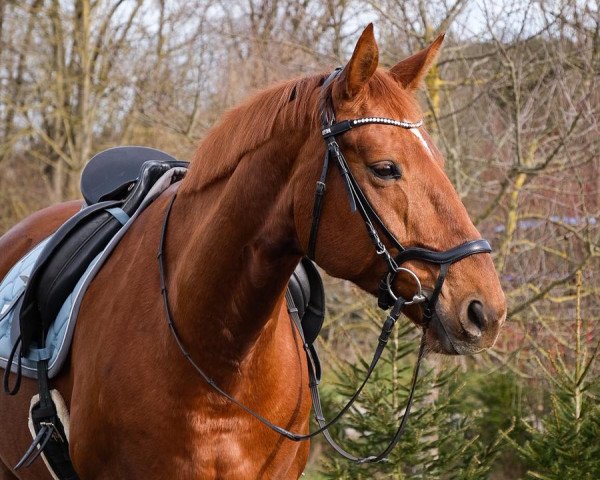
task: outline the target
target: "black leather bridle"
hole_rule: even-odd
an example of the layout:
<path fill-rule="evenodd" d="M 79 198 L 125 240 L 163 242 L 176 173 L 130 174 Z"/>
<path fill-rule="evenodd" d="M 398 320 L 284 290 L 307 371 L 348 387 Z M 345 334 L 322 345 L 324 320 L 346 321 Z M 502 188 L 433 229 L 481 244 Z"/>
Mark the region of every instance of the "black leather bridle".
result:
<path fill-rule="evenodd" d="M 314 259 L 323 200 L 326 189 L 326 180 L 332 159 L 339 169 L 348 194 L 351 212 L 358 211 L 363 219 L 369 236 L 378 255 L 384 259 L 388 265 L 388 271 L 380 283 L 378 303 L 381 308 L 387 310 L 400 298 L 393 293 L 392 284 L 396 275 L 400 272 L 406 272 L 412 276 L 419 288 L 411 300 L 405 300 L 404 305 L 424 303 L 424 318 L 428 321 L 432 318 L 439 295 L 450 265 L 470 255 L 491 252 L 491 248 L 487 240 L 481 239 L 469 241 L 446 251 L 440 252 L 416 247 L 404 248 L 380 217 L 367 198 L 354 177 L 335 137 L 355 128 L 370 124 L 379 124 L 400 127 L 408 130 L 422 127 L 423 121 L 411 122 L 380 117 L 367 117 L 336 122 L 331 95 L 324 95 L 321 104 L 321 115 L 322 135 L 326 143 L 326 151 L 320 177 L 317 183 L 313 208 L 311 230 L 309 236 L 308 257 Z M 432 293 L 429 298 L 423 294 L 421 283 L 416 274 L 402 265 L 411 260 L 415 260 L 440 265 L 440 272 Z M 378 229 L 398 253 L 394 258 L 380 238 Z M 337 68 L 328 78 L 323 85 L 324 90 L 339 74 L 342 68 Z"/>
<path fill-rule="evenodd" d="M 304 338 L 299 315 L 289 291 L 285 292 L 289 313 L 301 336 L 308 361 L 310 391 L 316 420 L 320 428 L 308 434 L 294 433 L 274 424 L 257 412 L 244 405 L 224 390 L 195 362 L 183 343 L 173 321 L 169 303 L 164 261 L 164 247 L 169 216 L 176 196 L 172 197 L 165 213 L 158 254 L 161 289 L 165 314 L 171 331 L 181 352 L 196 371 L 211 388 L 277 433 L 293 441 L 304 441 L 322 433 L 333 448 L 342 456 L 358 463 L 372 463 L 385 460 L 400 439 L 406 425 L 410 412 L 425 344 L 425 330 L 433 315 L 439 295 L 450 265 L 470 255 L 491 252 L 490 244 L 484 239 L 470 241 L 446 251 L 439 252 L 421 248 L 404 248 L 387 227 L 368 200 L 352 174 L 335 137 L 361 125 L 374 124 L 390 125 L 408 129 L 421 127 L 421 121 L 415 123 L 379 117 L 370 117 L 336 122 L 330 95 L 324 95 L 321 108 L 322 135 L 326 143 L 326 151 L 321 175 L 317 183 L 308 249 L 308 257 L 314 258 L 317 237 L 329 166 L 332 160 L 338 165 L 349 196 L 351 211 L 358 210 L 364 221 L 370 238 L 376 249 L 376 253 L 384 258 L 390 268 L 381 281 L 378 305 L 385 310 L 390 310 L 381 330 L 376 348 L 362 383 L 338 414 L 328 422 L 324 417 L 318 387 L 319 381 L 312 352 Z M 327 429 L 337 423 L 350 408 L 363 390 L 378 362 L 404 306 L 423 302 L 425 324 L 417 361 L 412 375 L 411 386 L 405 409 L 396 432 L 386 448 L 378 454 L 366 457 L 357 457 L 347 452 L 334 441 Z M 401 265 L 410 260 L 416 260 L 440 265 L 440 271 L 432 293 L 429 297 L 424 294 L 419 279 L 415 273 Z M 392 284 L 398 272 L 406 272 L 412 276 L 419 288 L 409 301 L 393 292 Z M 395 258 L 381 240 L 378 229 L 398 252 Z M 336 69 L 323 84 L 323 91 L 339 74 L 341 69 Z"/>

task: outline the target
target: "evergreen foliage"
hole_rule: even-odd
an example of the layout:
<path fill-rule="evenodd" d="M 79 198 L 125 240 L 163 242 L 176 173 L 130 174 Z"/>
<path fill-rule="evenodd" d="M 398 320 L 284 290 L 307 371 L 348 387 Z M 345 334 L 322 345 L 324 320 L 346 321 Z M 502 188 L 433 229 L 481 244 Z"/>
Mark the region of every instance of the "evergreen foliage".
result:
<path fill-rule="evenodd" d="M 572 341 L 557 345 L 555 349 L 549 351 L 538 346 L 536 360 L 539 371 L 543 372 L 549 407 L 542 416 L 521 421 L 530 438 L 522 444 L 511 438 L 509 440 L 522 458 L 529 466 L 527 478 L 542 480 L 596 480 L 600 478 L 600 382 L 594 369 L 600 346 L 600 340 L 593 349 L 587 346 L 585 340 L 585 326 L 581 316 L 581 308 L 582 274 L 577 272 L 577 298 Z"/>
<path fill-rule="evenodd" d="M 539 342 L 540 333 L 526 337 L 525 348 L 490 372 L 490 362 L 482 370 L 481 359 L 469 366 L 467 372 L 434 367 L 436 357 L 422 369 L 412 413 L 404 436 L 385 464 L 357 465 L 339 458 L 332 450 L 326 449 L 326 457 L 321 466 L 324 479 L 423 479 L 458 480 L 475 479 L 512 480 L 600 480 L 600 382 L 598 364 L 600 342 L 592 336 L 597 318 L 582 319 L 583 273 L 577 272 L 570 319 L 546 325 L 548 336 L 556 339 L 555 345 L 548 349 L 548 342 Z M 385 447 L 398 426 L 398 412 L 403 412 L 419 342 L 415 327 L 405 320 L 399 323 L 381 363 L 357 406 L 334 432 L 336 438 L 353 453 L 363 456 L 375 454 Z M 359 355 L 359 361 L 350 361 L 336 372 L 337 378 L 327 403 L 341 403 L 363 379 L 368 362 Z"/>
<path fill-rule="evenodd" d="M 475 422 L 481 411 L 461 413 L 460 403 L 462 387 L 456 369 L 439 373 L 425 362 L 418 384 L 412 412 L 404 435 L 386 463 L 358 465 L 342 459 L 329 449 L 322 468 L 325 479 L 373 479 L 378 478 L 403 479 L 437 479 L 460 480 L 485 478 L 501 445 L 499 434 L 484 443 L 476 433 Z M 400 414 L 404 411 L 413 367 L 420 340 L 415 335 L 415 327 L 407 321 L 400 321 L 384 355 L 368 386 L 363 393 L 358 406 L 347 415 L 342 426 L 334 430 L 334 436 L 351 452 L 364 456 L 375 454 L 383 449 L 397 428 Z M 334 400 L 348 397 L 363 378 L 369 364 L 363 357 L 360 361 L 348 363 L 339 373 L 335 386 Z"/>
<path fill-rule="evenodd" d="M 519 454 L 530 466 L 526 478 L 542 480 L 596 480 L 600 478 L 600 407 L 597 396 L 585 395 L 574 385 L 561 385 L 551 396 L 551 405 L 550 412 L 538 422 L 524 422 L 531 437 L 523 446 L 513 442 Z M 578 395 L 581 395 L 581 412 L 577 412 Z"/>

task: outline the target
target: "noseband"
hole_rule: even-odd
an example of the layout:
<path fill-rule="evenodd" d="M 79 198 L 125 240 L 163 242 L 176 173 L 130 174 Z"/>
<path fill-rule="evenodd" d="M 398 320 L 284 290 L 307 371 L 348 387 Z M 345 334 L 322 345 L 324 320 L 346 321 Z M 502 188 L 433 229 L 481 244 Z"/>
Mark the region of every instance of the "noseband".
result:
<path fill-rule="evenodd" d="M 348 120 L 336 123 L 330 94 L 324 97 L 321 110 L 322 135 L 326 143 L 326 151 L 321 175 L 317 183 L 309 241 L 308 254 L 310 258 L 314 257 L 323 199 L 326 189 L 326 180 L 331 160 L 335 161 L 339 168 L 347 190 L 352 212 L 359 210 L 377 254 L 387 262 L 388 271 L 380 282 L 378 304 L 383 310 L 391 309 L 381 329 L 377 346 L 362 383 L 335 417 L 328 421 L 324 418 L 318 389 L 319 381 L 312 352 L 303 336 L 301 321 L 290 294 L 286 292 L 290 315 L 302 339 L 307 356 L 309 375 L 309 386 L 316 420 L 319 426 L 317 430 L 307 434 L 294 433 L 274 424 L 257 412 L 249 408 L 223 389 L 195 362 L 183 343 L 173 319 L 169 303 L 164 260 L 164 248 L 169 216 L 176 197 L 174 193 L 166 210 L 161 233 L 158 255 L 160 281 L 165 315 L 171 331 L 182 354 L 195 370 L 212 389 L 277 433 L 293 441 L 304 441 L 322 433 L 333 448 L 345 458 L 358 463 L 373 463 L 385 460 L 401 438 L 409 416 L 425 346 L 423 335 L 417 361 L 414 368 L 407 402 L 397 430 L 387 447 L 377 455 L 358 457 L 347 452 L 335 442 L 327 429 L 336 424 L 351 407 L 366 385 L 382 354 L 395 324 L 405 305 L 424 303 L 424 317 L 427 322 L 432 318 L 441 289 L 450 265 L 470 255 L 491 252 L 491 247 L 486 240 L 473 240 L 446 251 L 440 252 L 421 248 L 404 248 L 383 222 L 364 194 L 351 172 L 335 137 L 361 125 L 374 124 L 388 125 L 408 129 L 421 127 L 422 121 L 414 123 L 378 117 L 371 117 Z M 432 293 L 428 298 L 424 293 L 418 276 L 411 270 L 401 265 L 411 260 L 415 260 L 440 265 L 440 271 Z M 405 299 L 393 291 L 392 282 L 401 271 L 413 277 L 418 289 L 411 299 Z M 380 238 L 379 230 L 399 254 L 394 257 Z M 339 74 L 342 69 L 336 69 L 323 84 L 324 90 Z"/>
<path fill-rule="evenodd" d="M 367 117 L 336 122 L 330 93 L 323 97 L 321 108 L 322 135 L 326 143 L 326 151 L 320 177 L 317 183 L 313 207 L 311 231 L 309 236 L 308 257 L 314 260 L 318 230 L 330 162 L 334 160 L 339 169 L 348 194 L 351 212 L 358 211 L 363 219 L 370 239 L 375 248 L 376 254 L 382 257 L 388 265 L 388 271 L 381 280 L 379 287 L 378 306 L 386 311 L 401 300 L 404 305 L 424 303 L 423 316 L 427 323 L 433 316 L 440 293 L 450 265 L 470 255 L 491 252 L 491 247 L 486 239 L 472 240 L 442 252 L 416 247 L 404 248 L 380 217 L 365 195 L 352 173 L 335 137 L 355 128 L 370 124 L 378 124 L 410 129 L 422 127 L 423 121 L 411 122 L 380 117 Z M 411 270 L 401 266 L 411 260 L 441 265 L 433 291 L 429 297 L 424 294 L 418 276 Z M 408 273 L 415 280 L 417 290 L 411 299 L 405 299 L 394 293 L 392 285 L 395 278 L 401 272 Z M 378 229 L 398 253 L 394 258 L 381 239 Z M 323 90 L 339 75 L 341 69 L 337 68 L 323 84 Z"/>

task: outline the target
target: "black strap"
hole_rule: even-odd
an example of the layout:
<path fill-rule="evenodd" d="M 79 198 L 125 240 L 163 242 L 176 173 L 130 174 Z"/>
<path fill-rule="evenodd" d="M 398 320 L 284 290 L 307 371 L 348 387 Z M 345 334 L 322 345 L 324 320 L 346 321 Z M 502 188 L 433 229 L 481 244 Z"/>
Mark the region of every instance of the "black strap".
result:
<path fill-rule="evenodd" d="M 37 360 L 37 366 L 38 385 L 39 395 L 39 401 L 32 411 L 32 415 L 33 419 L 43 423 L 32 443 L 26 452 L 15 467 L 15 470 L 30 466 L 41 454 L 53 435 L 52 420 L 57 414 L 55 406 L 50 394 L 47 372 L 47 360 Z"/>
<path fill-rule="evenodd" d="M 434 309 L 438 299 L 450 265 L 450 263 L 445 263 L 440 266 L 440 269 L 437 280 L 430 298 L 426 303 L 424 311 L 424 318 L 428 321 L 432 319 Z M 443 322 L 440 322 L 444 329 Z M 450 336 L 447 337 L 450 339 Z"/>
<path fill-rule="evenodd" d="M 396 432 L 385 449 L 378 454 L 365 457 L 358 457 L 348 452 L 335 441 L 328 430 L 329 425 L 324 416 L 319 393 L 319 383 L 314 374 L 314 361 L 310 346 L 304 340 L 304 334 L 302 330 L 302 323 L 292 297 L 286 294 L 290 316 L 304 344 L 304 348 L 308 361 L 309 384 L 315 418 L 323 431 L 323 435 L 331 447 L 343 457 L 357 463 L 374 463 L 384 461 L 400 440 L 408 421 L 419 374 L 420 365 L 424 355 L 425 339 L 425 331 L 422 338 L 418 356 L 413 373 L 410 390 L 405 409 Z M 398 301 L 390 314 L 379 338 L 379 344 L 372 361 L 367 372 L 367 379 L 371 374 L 381 355 L 396 322 L 394 319 L 399 317 L 404 301 Z M 355 393 L 356 398 L 362 390 L 366 383 L 366 379 Z"/>
<path fill-rule="evenodd" d="M 417 247 L 412 247 L 404 250 L 397 255 L 396 261 L 399 265 L 411 260 L 417 260 L 435 264 L 454 263 L 467 257 L 475 254 L 484 253 L 490 253 L 492 250 L 488 241 L 484 239 L 478 239 L 469 241 L 445 251 L 439 252 Z"/>
<path fill-rule="evenodd" d="M 349 177 L 351 173 L 347 163 L 339 161 L 343 157 L 340 148 L 334 137 L 331 137 L 326 140 L 328 145 L 328 152 L 335 157 L 343 179 L 345 188 L 347 193 L 351 212 L 355 212 L 357 208 L 356 196 L 353 190 Z"/>
<path fill-rule="evenodd" d="M 317 183 L 314 200 L 312 215 L 312 222 L 309 240 L 308 251 L 308 257 L 314 260 L 317 237 L 317 234 L 319 225 L 322 207 L 322 203 L 326 188 L 326 179 L 329 167 L 329 150 L 327 149 L 326 151 L 321 174 Z"/>
<path fill-rule="evenodd" d="M 31 409 L 31 417 L 34 429 L 37 433 L 30 446 L 14 468 L 17 470 L 31 465 L 43 453 L 54 474 L 61 480 L 79 480 L 75 471 L 69 453 L 69 446 L 63 424 L 58 416 L 56 407 L 51 396 L 48 375 L 48 360 L 42 359 L 37 362 L 37 369 L 39 400 Z"/>
<path fill-rule="evenodd" d="M 398 428 L 386 448 L 376 455 L 365 457 L 358 457 L 349 453 L 336 443 L 327 430 L 324 431 L 324 435 L 329 444 L 342 456 L 347 459 L 360 464 L 367 463 L 377 463 L 386 460 L 388 456 L 400 440 L 407 424 L 412 406 L 420 368 L 421 360 L 424 355 L 425 337 L 423 334 L 420 347 L 417 361 L 414 368 L 411 383 L 410 390 L 406 405 L 405 410 L 400 419 Z M 319 399 L 313 396 L 313 403 L 316 403 L 319 413 L 317 419 L 322 416 L 322 411 Z"/>
<path fill-rule="evenodd" d="M 177 194 L 175 193 L 168 205 L 165 213 L 157 256 L 159 267 L 161 293 L 163 300 L 164 311 L 169 327 L 182 354 L 194 369 L 212 389 L 277 433 L 293 441 L 302 441 L 307 440 L 325 431 L 340 420 L 351 407 L 368 381 L 378 362 L 404 304 L 404 300 L 399 298 L 383 325 L 376 349 L 364 380 L 358 389 L 336 416 L 328 422 L 320 424 L 320 428 L 308 434 L 295 433 L 274 424 L 257 412 L 243 404 L 234 397 L 225 391 L 209 376 L 203 370 L 194 360 L 184 345 L 173 321 L 168 296 L 164 260 L 164 248 L 169 217 Z M 311 355 L 309 361 L 309 367 L 311 395 L 320 400 L 318 396 L 318 380 L 316 376 L 316 368 Z M 300 322 L 295 305 L 293 309 L 296 322 Z M 286 291 L 286 299 L 293 301 L 290 291 Z M 310 350 L 309 346 L 303 339 L 305 350 Z"/>
<path fill-rule="evenodd" d="M 33 441 L 25 453 L 20 460 L 15 466 L 15 471 L 23 467 L 27 467 L 31 465 L 41 454 L 43 450 L 47 444 L 52 435 L 52 429 L 45 426 L 40 429 Z"/>
<path fill-rule="evenodd" d="M 61 480 L 78 480 L 69 453 L 69 446 L 63 425 L 57 414 L 57 410 L 51 395 L 48 374 L 48 361 L 47 352 L 36 361 L 39 398 L 38 402 L 31 408 L 31 417 L 36 435 L 28 449 L 16 465 L 15 470 L 30 466 L 43 453 L 54 474 Z M 13 355 L 20 341 L 20 337 L 13 348 Z M 10 357 L 7 371 L 10 371 L 11 357 Z M 46 338 L 42 336 L 43 346 Z M 19 359 L 22 357 L 19 351 Z M 5 390 L 7 386 L 5 381 Z"/>
<path fill-rule="evenodd" d="M 290 316 L 303 342 L 308 361 L 309 381 L 311 396 L 315 418 L 327 441 L 340 455 L 349 460 L 359 463 L 374 463 L 384 460 L 393 449 L 400 439 L 407 423 L 411 408 L 416 387 L 421 360 L 424 352 L 424 334 L 421 344 L 411 383 L 410 391 L 405 411 L 400 420 L 398 429 L 386 448 L 377 455 L 365 457 L 358 457 L 348 452 L 333 439 L 328 429 L 332 422 L 327 422 L 324 416 L 318 387 L 319 383 L 314 374 L 314 361 L 311 348 L 305 341 L 300 318 L 289 290 L 286 295 Z M 352 402 L 358 397 L 375 367 L 381 355 L 403 306 L 405 302 L 400 299 L 391 311 L 387 319 L 379 339 L 379 343 L 371 363 L 366 374 L 366 378 L 352 397 Z"/>
<path fill-rule="evenodd" d="M 352 173 L 345 158 L 341 152 L 338 145 L 337 151 L 338 155 L 337 160 L 341 170 L 343 178 L 355 197 L 355 203 L 360 205 L 359 213 L 360 213 L 367 225 L 367 228 L 372 239 L 373 239 L 373 232 L 376 233 L 374 222 L 380 230 L 390 242 L 393 247 L 400 251 L 405 249 L 385 224 L 366 197 Z M 376 247 L 380 248 L 381 241 Z M 379 240 L 378 235 L 375 239 Z"/>
<path fill-rule="evenodd" d="M 22 338 L 20 334 L 12 348 L 6 364 L 3 379 L 3 388 L 5 393 L 12 396 L 16 395 L 20 388 L 22 377 L 22 359 L 21 352 Z M 11 389 L 10 385 L 10 380 L 9 380 L 13 363 L 14 363 L 15 355 L 17 356 L 17 367 L 15 384 Z"/>
<path fill-rule="evenodd" d="M 315 253 L 318 230 L 322 207 L 322 203 L 326 188 L 326 179 L 329 167 L 330 153 L 329 148 L 326 148 L 324 158 L 321 174 L 318 181 L 317 181 L 312 214 L 312 221 L 307 252 L 307 256 L 314 261 Z M 321 96 L 321 121 L 323 125 L 329 125 L 335 123 L 335 118 L 333 114 L 333 109 L 327 104 L 332 100 L 327 96 Z M 343 69 L 338 66 L 324 81 L 321 87 L 323 90 L 327 88 L 339 74 Z"/>
<path fill-rule="evenodd" d="M 379 254 L 387 251 L 380 239 L 373 222 L 374 221 L 391 243 L 393 247 L 400 251 L 405 250 L 379 216 L 366 197 L 355 179 L 343 155 L 335 138 L 331 136 L 326 138 L 327 146 L 321 175 L 317 183 L 313 208 L 312 222 L 307 253 L 309 258 L 314 259 L 318 229 L 319 225 L 323 198 L 326 188 L 326 178 L 331 156 L 334 157 L 340 170 L 350 203 L 351 212 L 358 210 L 361 216 L 366 223 L 369 235 Z M 386 259 L 392 268 L 394 260 L 389 253 Z"/>

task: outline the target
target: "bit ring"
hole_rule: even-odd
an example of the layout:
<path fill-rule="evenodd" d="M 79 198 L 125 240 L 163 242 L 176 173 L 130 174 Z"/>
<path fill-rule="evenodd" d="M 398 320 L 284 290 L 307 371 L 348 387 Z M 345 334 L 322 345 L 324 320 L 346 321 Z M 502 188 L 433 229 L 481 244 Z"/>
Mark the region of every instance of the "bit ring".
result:
<path fill-rule="evenodd" d="M 404 267 L 399 267 L 396 272 L 389 272 L 386 278 L 386 282 L 387 290 L 394 302 L 398 300 L 398 297 L 394 293 L 391 284 L 392 279 L 392 275 L 398 272 L 403 271 L 409 274 L 415 281 L 417 285 L 417 292 L 413 295 L 412 300 L 405 302 L 405 305 L 409 305 L 421 303 L 426 301 L 427 297 L 424 295 L 421 283 L 417 275 L 411 270 Z"/>

